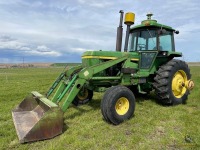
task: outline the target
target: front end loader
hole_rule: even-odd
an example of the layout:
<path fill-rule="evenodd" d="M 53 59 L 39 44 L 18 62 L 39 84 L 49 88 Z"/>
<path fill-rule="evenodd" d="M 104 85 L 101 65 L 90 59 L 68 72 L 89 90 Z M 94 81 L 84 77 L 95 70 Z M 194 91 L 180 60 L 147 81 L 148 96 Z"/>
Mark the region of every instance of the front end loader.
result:
<path fill-rule="evenodd" d="M 170 27 L 159 23 L 155 20 L 151 19 L 152 14 L 147 14 L 147 19 L 140 24 L 131 28 L 131 25 L 134 24 L 135 14 L 133 13 L 126 13 L 124 22 L 127 26 L 125 41 L 124 52 L 121 51 L 122 36 L 123 30 L 122 24 L 123 20 L 123 11 L 120 11 L 120 22 L 117 33 L 116 51 L 87 51 L 82 54 L 82 64 L 67 70 L 61 73 L 49 89 L 45 96 L 35 91 L 34 91 L 21 102 L 12 112 L 13 120 L 20 142 L 22 143 L 47 139 L 55 137 L 63 132 L 63 113 L 67 110 L 71 103 L 75 105 L 84 104 L 92 100 L 93 92 L 105 92 L 101 102 L 101 111 L 104 118 L 107 122 L 117 125 L 130 118 L 133 116 L 135 108 L 135 94 L 139 93 L 146 94 L 154 90 L 158 102 L 169 105 L 174 105 L 186 103 L 190 90 L 192 90 L 194 86 L 188 65 L 183 61 L 173 58 L 176 57 L 181 57 L 183 53 L 175 52 L 174 34 L 179 32 Z"/>

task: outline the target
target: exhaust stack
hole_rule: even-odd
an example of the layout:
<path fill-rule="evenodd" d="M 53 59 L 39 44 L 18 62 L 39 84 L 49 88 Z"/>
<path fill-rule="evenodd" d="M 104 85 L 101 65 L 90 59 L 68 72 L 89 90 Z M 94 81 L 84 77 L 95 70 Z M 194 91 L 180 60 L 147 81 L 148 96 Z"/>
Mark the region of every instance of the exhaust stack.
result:
<path fill-rule="evenodd" d="M 123 21 L 123 14 L 124 14 L 123 10 L 121 10 L 119 11 L 120 15 L 120 21 L 118 29 L 117 27 L 117 31 L 116 46 L 116 51 L 121 51 L 122 41 L 123 27 L 122 23 Z"/>

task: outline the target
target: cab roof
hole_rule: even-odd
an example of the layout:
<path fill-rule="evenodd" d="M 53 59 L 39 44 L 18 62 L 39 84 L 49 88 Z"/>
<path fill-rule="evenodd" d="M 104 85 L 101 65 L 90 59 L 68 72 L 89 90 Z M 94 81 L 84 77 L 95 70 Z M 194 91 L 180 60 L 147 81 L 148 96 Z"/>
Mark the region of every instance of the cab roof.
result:
<path fill-rule="evenodd" d="M 152 16 L 154 15 L 152 13 L 148 13 L 150 14 L 147 14 L 147 20 L 143 20 L 140 25 L 137 25 L 131 28 L 131 30 L 133 30 L 143 28 L 152 27 L 163 28 L 169 30 L 175 31 L 176 30 L 171 27 L 163 24 L 158 23 L 157 20 L 152 20 L 151 17 Z"/>

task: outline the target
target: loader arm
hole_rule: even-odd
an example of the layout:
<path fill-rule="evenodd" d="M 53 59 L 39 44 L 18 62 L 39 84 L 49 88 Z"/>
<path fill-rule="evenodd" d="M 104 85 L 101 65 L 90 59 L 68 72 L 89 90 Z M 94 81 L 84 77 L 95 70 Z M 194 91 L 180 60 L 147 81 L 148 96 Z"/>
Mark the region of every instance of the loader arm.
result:
<path fill-rule="evenodd" d="M 127 60 L 128 56 L 129 55 L 125 55 L 125 56 L 112 60 L 96 65 L 82 69 L 77 75 L 77 76 L 75 75 L 73 79 L 74 79 L 74 84 L 67 97 L 64 102 L 62 107 L 62 111 L 65 112 L 78 93 L 81 89 L 85 83 L 87 81 L 91 79 L 95 74 L 108 68 L 114 65 L 124 61 Z M 68 91 L 70 88 L 69 86 L 68 89 L 63 91 L 66 93 L 60 94 L 64 96 Z"/>

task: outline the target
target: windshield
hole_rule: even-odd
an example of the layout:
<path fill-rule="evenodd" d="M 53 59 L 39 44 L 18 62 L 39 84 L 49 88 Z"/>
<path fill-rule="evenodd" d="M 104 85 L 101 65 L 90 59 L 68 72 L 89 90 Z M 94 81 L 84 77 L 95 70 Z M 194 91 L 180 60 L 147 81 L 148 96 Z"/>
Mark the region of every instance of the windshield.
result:
<path fill-rule="evenodd" d="M 130 33 L 129 42 L 129 51 L 135 51 L 152 50 L 165 50 L 170 51 L 174 49 L 173 46 L 172 42 L 173 40 L 173 36 L 172 32 L 166 31 L 164 34 L 160 35 L 159 36 L 159 40 L 157 40 L 158 34 L 158 30 L 154 29 L 146 29 L 142 30 L 136 30 Z M 157 41 L 159 41 L 158 47 L 157 49 Z"/>

